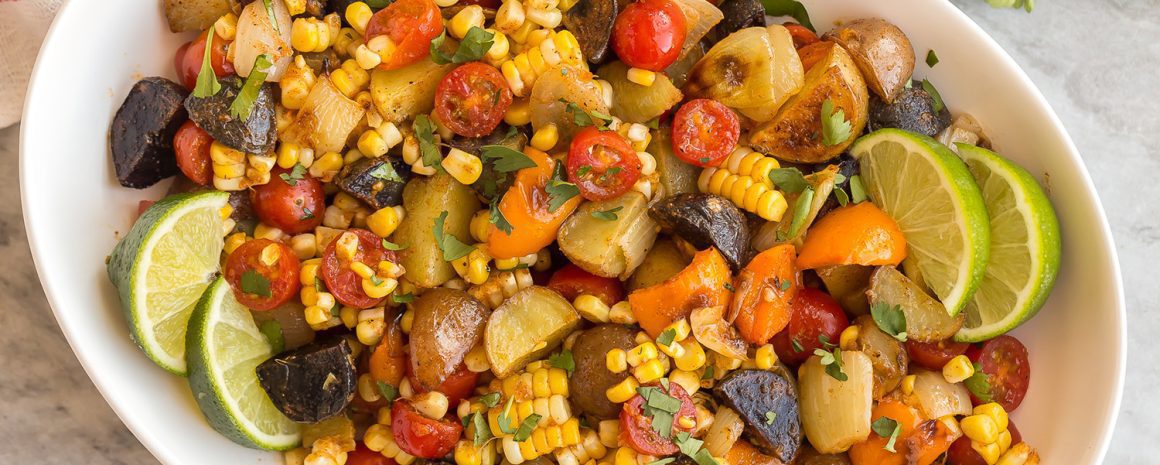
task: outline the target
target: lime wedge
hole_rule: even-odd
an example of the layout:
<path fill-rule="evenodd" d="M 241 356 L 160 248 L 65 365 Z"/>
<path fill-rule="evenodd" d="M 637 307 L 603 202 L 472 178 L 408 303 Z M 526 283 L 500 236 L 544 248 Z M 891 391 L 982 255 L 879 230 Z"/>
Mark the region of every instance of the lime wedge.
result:
<path fill-rule="evenodd" d="M 859 139 L 851 149 L 851 154 L 859 161 L 862 180 L 872 201 L 897 222 L 907 241 L 908 256 L 912 257 L 924 281 L 944 305 L 949 314 L 956 315 L 967 305 L 982 279 L 988 262 L 990 232 L 987 211 L 980 192 L 963 162 L 951 151 L 931 138 L 895 129 L 882 129 Z"/>
<path fill-rule="evenodd" d="M 1030 173 L 989 150 L 964 144 L 958 144 L 958 151 L 980 188 L 990 217 L 991 240 L 989 265 L 977 291 L 965 308 L 967 320 L 954 339 L 966 342 L 984 341 L 1007 332 L 1031 318 L 1042 307 L 1053 287 L 1059 268 L 1061 253 L 1059 225 L 1053 207 L 1041 187 Z"/>
<path fill-rule="evenodd" d="M 149 207 L 112 251 L 107 264 L 107 273 L 118 292 L 129 327 L 131 337 L 157 365 L 175 374 L 186 375 L 185 346 L 187 322 L 194 305 L 218 272 L 220 256 L 223 246 L 221 209 L 226 205 L 229 196 L 226 192 L 209 191 L 190 194 L 178 194 L 167 197 Z"/>
<path fill-rule="evenodd" d="M 221 434 L 246 447 L 274 450 L 289 450 L 300 442 L 299 427 L 276 408 L 260 385 L 255 370 L 258 365 L 274 355 L 270 345 L 255 323 L 249 310 L 237 301 L 229 285 L 224 278 L 218 278 L 205 292 L 190 319 L 188 337 L 189 383 L 199 406 L 210 425 Z"/>

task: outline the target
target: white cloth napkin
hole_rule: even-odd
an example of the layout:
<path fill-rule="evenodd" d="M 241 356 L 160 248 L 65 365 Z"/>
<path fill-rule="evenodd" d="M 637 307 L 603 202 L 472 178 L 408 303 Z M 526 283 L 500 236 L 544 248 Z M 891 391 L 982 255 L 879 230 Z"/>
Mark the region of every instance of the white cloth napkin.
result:
<path fill-rule="evenodd" d="M 64 0 L 0 0 L 0 128 L 6 127 L 19 121 L 30 75 L 42 41 L 51 21 Z"/>

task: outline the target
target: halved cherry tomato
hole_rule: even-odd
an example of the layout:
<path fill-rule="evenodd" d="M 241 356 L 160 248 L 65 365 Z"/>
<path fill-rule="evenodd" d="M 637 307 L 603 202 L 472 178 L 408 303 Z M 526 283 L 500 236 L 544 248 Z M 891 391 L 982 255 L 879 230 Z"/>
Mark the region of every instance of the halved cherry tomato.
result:
<path fill-rule="evenodd" d="M 952 444 L 947 453 L 947 465 L 987 465 L 986 461 L 971 447 L 971 439 L 963 435 Z M 1014 445 L 1022 442 L 1022 438 L 1013 421 L 1008 420 L 1008 429 L 1012 438 L 1011 444 Z"/>
<path fill-rule="evenodd" d="M 368 42 L 375 37 L 386 34 L 395 45 L 395 50 L 391 57 L 380 64 L 379 68 L 386 70 L 401 68 L 419 61 L 428 55 L 430 42 L 443 32 L 443 22 L 437 5 L 431 0 L 398 0 L 373 15 L 367 24 L 365 36 Z"/>
<path fill-rule="evenodd" d="M 782 24 L 789 32 L 793 41 L 795 48 L 799 49 L 803 47 L 819 41 L 819 39 L 815 33 L 804 26 L 796 23 L 787 22 Z"/>
<path fill-rule="evenodd" d="M 458 369 L 447 377 L 435 390 L 445 395 L 449 400 L 450 405 L 457 405 L 459 401 L 471 396 L 479 377 L 479 373 L 471 372 L 465 364 L 461 364 Z M 413 370 L 412 363 L 407 363 L 406 368 L 407 376 L 413 389 L 416 394 L 427 392 L 415 375 Z"/>
<path fill-rule="evenodd" d="M 906 341 L 906 348 L 911 361 L 925 368 L 932 370 L 941 370 L 944 365 L 957 355 L 961 355 L 966 352 L 970 345 L 967 343 L 956 342 L 951 340 L 946 340 L 933 343 L 923 343 L 911 339 Z"/>
<path fill-rule="evenodd" d="M 440 81 L 435 94 L 435 114 L 440 122 L 456 134 L 466 137 L 480 137 L 490 134 L 498 125 L 512 102 L 513 96 L 504 77 L 495 67 L 479 62 L 471 62 L 460 66 L 450 72 Z"/>
<path fill-rule="evenodd" d="M 595 296 L 607 305 L 611 306 L 622 300 L 624 293 L 623 287 L 620 281 L 614 278 L 607 278 L 594 275 L 580 268 L 574 264 L 569 263 L 554 273 L 546 285 L 559 293 L 569 301 L 575 300 L 579 295 L 584 294 Z"/>
<path fill-rule="evenodd" d="M 420 414 L 408 399 L 397 399 L 393 404 L 391 411 L 391 425 L 395 440 L 400 449 L 416 457 L 431 459 L 444 457 L 452 451 L 462 432 L 463 427 L 458 420 L 453 419 L 449 416 L 438 420 L 427 418 Z"/>
<path fill-rule="evenodd" d="M 213 139 L 208 133 L 197 126 L 190 120 L 182 124 L 175 134 L 173 143 L 178 167 L 187 178 L 200 185 L 209 185 L 212 181 L 213 176 L 212 169 L 212 162 L 209 152 Z"/>
<path fill-rule="evenodd" d="M 624 137 L 612 131 L 601 131 L 594 127 L 586 127 L 576 135 L 570 145 L 566 167 L 569 180 L 576 184 L 584 198 L 593 201 L 599 201 L 615 198 L 629 191 L 640 177 L 641 163 L 635 152 Z"/>
<path fill-rule="evenodd" d="M 195 88 L 198 75 L 203 62 L 205 47 L 208 34 L 204 32 L 192 41 L 179 47 L 175 55 L 175 66 L 180 82 L 187 88 L 191 90 Z M 227 52 L 230 42 L 215 34 L 210 62 L 216 76 L 221 78 L 235 73 L 234 67 L 227 57 Z"/>
<path fill-rule="evenodd" d="M 695 418 L 695 408 L 689 395 L 679 384 L 670 382 L 668 386 L 668 395 L 680 401 L 681 405 L 677 412 L 673 414 L 672 432 L 669 439 L 661 437 L 652 427 L 652 418 L 644 414 L 643 407 L 645 400 L 641 395 L 637 394 L 623 405 L 620 415 L 620 436 L 623 441 L 639 453 L 657 456 L 670 455 L 680 451 L 671 439 L 679 432 L 690 432 L 692 428 L 681 427 L 679 419 L 683 417 Z M 664 388 L 658 385 L 657 388 L 664 392 Z"/>
<path fill-rule="evenodd" d="M 356 444 L 356 450 L 347 453 L 346 465 L 397 465 L 394 459 L 386 457 L 380 453 L 371 450 L 361 441 Z"/>
<path fill-rule="evenodd" d="M 359 309 L 371 308 L 382 302 L 384 298 L 375 299 L 366 295 L 361 286 L 362 278 L 350 268 L 352 262 L 338 257 L 336 251 L 337 238 L 326 247 L 322 257 L 322 261 L 319 272 L 320 276 L 330 293 L 342 304 Z M 384 249 L 380 238 L 368 230 L 353 228 L 346 231 L 358 235 L 359 241 L 358 249 L 354 255 L 353 260 L 366 264 L 375 269 L 379 262 L 385 260 L 397 263 L 395 252 Z"/>
<path fill-rule="evenodd" d="M 684 161 L 695 166 L 706 167 L 716 166 L 726 159 L 736 145 L 740 134 L 740 121 L 733 111 L 718 101 L 709 99 L 695 99 L 680 107 L 673 119 L 672 131 L 673 149 L 675 154 Z"/>
<path fill-rule="evenodd" d="M 792 314 L 786 329 L 776 335 L 771 342 L 780 360 L 790 365 L 799 365 L 811 356 L 814 350 L 824 347 L 820 339 L 823 335 L 830 344 L 837 344 L 841 333 L 850 324 L 847 317 L 838 303 L 829 295 L 819 290 L 807 287 L 799 290 L 793 302 Z"/>
<path fill-rule="evenodd" d="M 271 173 L 270 181 L 266 184 L 254 187 L 250 193 L 254 211 L 261 222 L 279 228 L 284 232 L 292 235 L 311 231 L 322 223 L 323 214 L 326 207 L 322 183 L 308 174 L 303 174 L 299 180 L 291 177 L 288 182 L 280 176 L 291 171 L 276 167 Z"/>
<path fill-rule="evenodd" d="M 784 244 L 763 251 L 751 260 L 738 275 L 735 281 L 736 295 L 732 301 L 730 314 L 741 336 L 753 344 L 762 345 L 788 325 L 792 311 L 792 304 L 800 287 L 800 275 L 794 264 L 796 255 L 794 245 Z"/>
<path fill-rule="evenodd" d="M 253 239 L 242 244 L 229 255 L 226 262 L 224 274 L 239 302 L 249 308 L 260 311 L 270 310 L 288 301 L 297 294 L 300 287 L 299 279 L 300 263 L 292 249 L 284 244 L 265 239 Z M 275 246 L 278 251 L 278 257 L 273 265 L 266 265 L 261 258 L 262 252 L 268 246 Z M 260 276 L 243 278 L 250 271 L 255 272 Z M 256 283 L 243 286 L 243 281 Z"/>
<path fill-rule="evenodd" d="M 992 401 L 999 403 L 1009 412 L 1014 411 L 1021 403 L 1029 386 L 1030 372 L 1027 349 L 1020 341 L 1010 335 L 1003 335 L 978 345 L 972 346 L 966 353 L 973 363 L 978 363 L 987 377 Z M 984 403 L 972 394 L 972 400 L 976 405 Z"/>
<path fill-rule="evenodd" d="M 658 72 L 662 71 L 678 58 L 686 38 L 686 19 L 680 7 L 671 0 L 642 0 L 627 4 L 615 20 L 612 35 L 612 48 L 620 59 L 629 66 Z"/>

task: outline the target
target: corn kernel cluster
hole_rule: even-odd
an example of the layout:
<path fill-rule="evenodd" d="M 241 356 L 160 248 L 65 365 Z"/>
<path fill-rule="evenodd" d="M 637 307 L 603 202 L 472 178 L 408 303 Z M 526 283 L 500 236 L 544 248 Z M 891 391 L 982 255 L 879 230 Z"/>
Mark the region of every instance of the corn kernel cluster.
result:
<path fill-rule="evenodd" d="M 698 179 L 698 188 L 701 192 L 714 194 L 727 198 L 740 208 L 755 214 L 768 221 L 779 221 L 789 207 L 783 193 L 775 189 L 768 175 L 771 170 L 779 168 L 778 160 L 753 151 L 745 147 L 738 147 L 720 166 L 707 168 L 703 170 Z"/>
<path fill-rule="evenodd" d="M 1009 423 L 1007 411 L 999 404 L 993 402 L 977 406 L 973 409 L 972 414 L 965 417 L 960 421 L 960 426 L 963 432 L 971 442 L 971 446 L 984 460 L 989 465 L 994 465 L 1000 462 L 1000 459 L 1012 449 L 1012 436 L 1008 428 Z"/>

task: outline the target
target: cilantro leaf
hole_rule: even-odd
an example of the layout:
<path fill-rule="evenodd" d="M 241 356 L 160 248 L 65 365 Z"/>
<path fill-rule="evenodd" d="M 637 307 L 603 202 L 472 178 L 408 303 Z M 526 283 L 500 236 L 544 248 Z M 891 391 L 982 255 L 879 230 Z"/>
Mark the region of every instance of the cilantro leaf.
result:
<path fill-rule="evenodd" d="M 899 436 L 901 429 L 901 424 L 897 421 L 891 418 L 883 416 L 874 421 L 871 426 L 874 433 L 881 437 L 889 439 L 883 449 L 896 454 L 895 443 Z"/>
<path fill-rule="evenodd" d="M 883 302 L 875 302 L 870 308 L 873 320 L 882 331 L 900 341 L 905 342 L 907 339 L 907 327 L 906 316 L 899 305 L 891 306 Z"/>
<path fill-rule="evenodd" d="M 606 129 L 608 124 L 612 121 L 612 116 L 595 111 L 588 112 L 577 104 L 561 97 L 559 101 L 565 104 L 565 111 L 572 115 L 573 121 L 578 127 L 595 126 L 601 130 Z"/>
<path fill-rule="evenodd" d="M 502 395 L 500 392 L 491 392 L 480 397 L 479 400 L 483 405 L 489 408 L 493 408 L 498 404 L 501 399 Z"/>
<path fill-rule="evenodd" d="M 377 167 L 370 171 L 369 175 L 372 177 L 383 180 L 399 183 L 403 183 L 405 182 L 395 169 L 393 165 L 390 161 L 384 161 Z"/>
<path fill-rule="evenodd" d="M 254 104 L 259 96 L 259 91 L 264 83 L 269 70 L 272 66 L 271 57 L 266 54 L 261 54 L 255 60 L 254 66 L 250 73 L 246 78 L 241 88 L 229 108 L 230 115 L 244 121 L 248 119 L 253 109 Z"/>
<path fill-rule="evenodd" d="M 402 246 L 389 241 L 384 238 L 381 242 L 383 248 L 390 251 L 397 251 L 402 250 L 406 248 L 406 246 Z"/>
<path fill-rule="evenodd" d="M 462 63 L 481 60 L 494 44 L 494 34 L 476 26 L 472 26 L 459 44 L 453 55 L 449 56 L 440 49 L 446 38 L 446 30 L 430 43 L 430 55 L 435 64 Z"/>
<path fill-rule="evenodd" d="M 820 364 L 825 368 L 825 372 L 830 376 L 835 379 L 843 382 L 848 380 L 848 376 L 843 372 L 843 368 L 840 348 L 835 347 L 832 352 L 819 348 L 814 350 L 813 354 L 820 358 Z"/>
<path fill-rule="evenodd" d="M 448 215 L 448 211 L 443 211 L 435 221 L 434 228 L 434 234 L 437 244 L 442 252 L 443 259 L 448 262 L 454 261 L 467 255 L 473 251 L 474 247 L 465 244 L 453 235 L 444 233 L 444 224 Z"/>
<path fill-rule="evenodd" d="M 381 395 L 389 402 L 395 400 L 398 396 L 398 389 L 394 386 L 385 382 L 381 381 L 376 381 L 377 388 Z"/>
<path fill-rule="evenodd" d="M 705 372 L 701 375 L 701 380 L 704 380 L 713 379 L 715 375 L 715 371 L 714 367 L 710 365 L 706 368 Z"/>
<path fill-rule="evenodd" d="M 474 412 L 470 419 L 473 432 L 472 442 L 477 447 L 487 443 L 487 441 L 493 438 L 490 428 L 486 420 L 480 412 Z"/>
<path fill-rule="evenodd" d="M 932 68 L 939 63 L 939 59 L 935 51 L 932 49 L 929 50 L 925 60 L 928 67 Z"/>
<path fill-rule="evenodd" d="M 937 113 L 942 111 L 945 105 L 940 93 L 929 80 L 923 80 L 921 85 L 923 90 L 930 95 L 933 101 L 933 111 Z"/>
<path fill-rule="evenodd" d="M 651 129 L 655 130 L 659 129 L 660 120 L 659 116 L 654 118 L 644 123 L 645 126 Z"/>
<path fill-rule="evenodd" d="M 791 346 L 795 353 L 800 353 L 804 351 L 804 348 L 799 341 L 795 338 L 791 338 Z"/>
<path fill-rule="evenodd" d="M 575 363 L 573 355 L 571 351 L 567 349 L 565 349 L 558 353 L 553 354 L 549 357 L 548 362 L 550 366 L 565 370 L 570 377 L 575 369 Z"/>
<path fill-rule="evenodd" d="M 481 154 L 483 159 L 488 160 L 494 160 L 493 165 L 497 171 L 504 173 L 517 171 L 524 168 L 528 168 L 537 166 L 535 162 L 529 157 L 521 152 L 506 146 L 500 145 L 486 145 L 481 147 Z"/>
<path fill-rule="evenodd" d="M 296 186 L 298 181 L 304 179 L 307 169 L 299 163 L 296 163 L 289 173 L 282 173 L 278 175 L 284 182 L 291 186 Z"/>
<path fill-rule="evenodd" d="M 676 330 L 674 328 L 665 329 L 657 338 L 656 342 L 667 347 L 670 346 L 674 342 L 676 334 Z"/>
<path fill-rule="evenodd" d="M 530 436 L 536 425 L 542 417 L 538 414 L 531 414 L 523 420 L 518 428 L 515 432 L 512 439 L 517 442 L 522 442 L 527 440 Z"/>
<path fill-rule="evenodd" d="M 499 201 L 499 196 L 496 199 L 492 201 L 489 207 L 489 222 L 495 225 L 497 229 L 505 234 L 510 236 L 514 228 L 503 214 L 498 205 Z"/>
<path fill-rule="evenodd" d="M 274 354 L 280 353 L 285 349 L 285 341 L 283 332 L 280 323 L 276 320 L 269 320 L 262 323 L 259 328 L 260 331 L 270 344 Z"/>
<path fill-rule="evenodd" d="M 780 168 L 769 171 L 768 176 L 776 188 L 786 193 L 798 193 L 810 187 L 809 183 L 799 169 L 791 167 L 792 168 Z"/>
<path fill-rule="evenodd" d="M 623 206 L 619 206 L 608 210 L 600 211 L 595 211 L 591 213 L 592 217 L 606 221 L 614 221 L 618 219 L 616 213 L 623 209 Z"/>
<path fill-rule="evenodd" d="M 256 295 L 265 298 L 271 297 L 270 282 L 265 276 L 253 269 L 248 269 L 241 275 L 240 282 L 240 288 L 243 293 Z"/>
<path fill-rule="evenodd" d="M 788 16 L 794 18 L 797 22 L 811 31 L 817 32 L 812 24 L 807 10 L 799 1 L 793 0 L 760 0 L 765 9 L 766 15 L 773 16 Z"/>
<path fill-rule="evenodd" d="M 849 195 L 847 194 L 845 190 L 839 187 L 835 187 L 833 192 L 840 206 L 846 206 L 850 201 Z"/>
<path fill-rule="evenodd" d="M 212 66 L 211 61 L 213 42 L 216 33 L 207 35 L 207 37 L 201 67 L 198 73 L 194 90 L 192 91 L 192 95 L 197 98 L 206 98 L 217 94 L 220 90 L 221 86 L 217 79 L 216 74 Z"/>
<path fill-rule="evenodd" d="M 406 294 L 398 295 L 392 295 L 391 298 L 393 302 L 401 304 L 409 303 L 413 301 L 415 297 L 411 292 Z"/>
<path fill-rule="evenodd" d="M 513 434 L 516 430 L 512 424 L 511 410 L 512 410 L 514 403 L 514 396 L 509 396 L 508 400 L 500 414 L 497 418 L 497 423 L 502 433 L 507 434 Z"/>
<path fill-rule="evenodd" d="M 392 3 L 392 0 L 363 0 L 367 5 L 373 9 L 376 10 L 384 8 Z"/>
<path fill-rule="evenodd" d="M 671 438 L 675 412 L 679 412 L 681 401 L 669 395 L 660 388 L 653 386 L 646 386 L 637 389 L 638 394 L 646 400 L 642 408 L 644 416 L 651 418 L 651 429 L 663 438 Z"/>
<path fill-rule="evenodd" d="M 860 175 L 854 175 L 849 179 L 851 200 L 855 203 L 860 203 L 867 200 L 867 196 Z"/>
<path fill-rule="evenodd" d="M 827 98 L 823 103 L 821 108 L 822 138 L 823 145 L 828 146 L 833 146 L 841 144 L 850 138 L 852 130 L 851 124 L 846 118 L 844 110 L 840 109 L 835 109 L 835 104 L 832 99 Z"/>
<path fill-rule="evenodd" d="M 414 119 L 413 128 L 418 141 L 423 165 L 433 168 L 439 171 L 443 170 L 441 165 L 442 159 L 442 155 L 434 140 L 434 135 L 435 127 L 427 115 L 419 115 Z"/>
<path fill-rule="evenodd" d="M 775 422 L 776 418 L 776 412 L 770 411 L 766 411 L 765 414 L 765 424 L 767 425 L 771 425 Z"/>
<path fill-rule="evenodd" d="M 556 211 L 572 198 L 580 194 L 579 188 L 574 184 L 566 181 L 567 178 L 564 172 L 563 162 L 556 162 L 552 178 L 548 182 L 544 189 L 549 194 L 549 212 L 553 213 Z"/>
<path fill-rule="evenodd" d="M 810 187 L 801 192 L 794 205 L 794 214 L 791 220 L 789 231 L 788 230 L 789 237 L 797 237 L 805 225 L 806 220 L 811 210 L 811 207 L 814 196 L 814 190 Z"/>
<path fill-rule="evenodd" d="M 308 208 L 304 206 L 302 207 L 303 213 L 303 214 L 299 219 L 303 221 L 311 219 L 314 219 L 315 217 L 314 213 Z"/>
<path fill-rule="evenodd" d="M 965 380 L 964 384 L 974 397 L 985 403 L 993 401 L 993 397 L 991 393 L 991 388 L 988 375 L 982 371 L 982 366 L 978 363 L 973 363 L 974 374 Z"/>
<path fill-rule="evenodd" d="M 676 435 L 675 445 L 677 445 L 681 453 L 691 458 L 698 465 L 719 465 L 715 458 L 711 454 L 708 450 L 702 447 L 703 441 L 698 439 L 692 438 L 690 434 L 686 432 L 681 432 Z"/>

